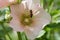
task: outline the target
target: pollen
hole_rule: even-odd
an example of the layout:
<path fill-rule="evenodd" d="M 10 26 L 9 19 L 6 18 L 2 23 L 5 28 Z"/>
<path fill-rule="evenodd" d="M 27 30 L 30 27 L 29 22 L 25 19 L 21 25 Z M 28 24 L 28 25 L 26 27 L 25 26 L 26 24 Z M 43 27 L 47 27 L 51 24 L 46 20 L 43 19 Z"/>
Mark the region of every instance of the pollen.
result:
<path fill-rule="evenodd" d="M 30 20 L 26 18 L 24 21 L 28 23 L 29 21 Z"/>
<path fill-rule="evenodd" d="M 26 26 L 30 26 L 31 25 L 33 20 L 32 19 L 31 14 L 30 16 L 30 11 L 25 11 L 21 16 L 20 20 L 22 21 L 20 21 L 22 25 Z"/>

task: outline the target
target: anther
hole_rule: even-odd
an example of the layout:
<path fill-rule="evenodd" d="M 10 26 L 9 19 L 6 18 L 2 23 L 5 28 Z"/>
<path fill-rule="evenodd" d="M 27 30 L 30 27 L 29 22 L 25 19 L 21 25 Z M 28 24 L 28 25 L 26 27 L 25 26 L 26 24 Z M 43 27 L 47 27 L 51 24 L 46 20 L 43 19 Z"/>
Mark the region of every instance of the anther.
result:
<path fill-rule="evenodd" d="M 32 11 L 31 9 L 30 11 L 30 16 L 32 17 L 33 16 Z"/>

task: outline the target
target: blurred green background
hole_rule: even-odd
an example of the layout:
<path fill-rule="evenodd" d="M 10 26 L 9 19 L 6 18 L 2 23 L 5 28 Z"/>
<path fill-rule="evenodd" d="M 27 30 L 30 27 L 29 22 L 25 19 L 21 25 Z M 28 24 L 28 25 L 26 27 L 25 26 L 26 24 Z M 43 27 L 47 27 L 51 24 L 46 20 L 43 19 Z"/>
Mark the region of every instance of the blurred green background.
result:
<path fill-rule="evenodd" d="M 37 40 L 60 40 L 60 0 L 40 0 L 41 7 L 42 5 L 46 12 L 47 11 L 51 16 L 51 20 L 50 24 L 46 25 L 47 26 L 43 29 L 42 34 L 38 35 L 39 36 L 34 39 Z M 26 36 L 24 32 L 23 33 L 19 32 L 14 32 L 12 28 L 10 28 L 8 23 L 9 23 L 12 18 L 11 19 L 10 12 L 10 7 L 8 5 L 8 7 L 1 9 L 0 10 L 0 40 L 28 40 L 28 38 Z"/>

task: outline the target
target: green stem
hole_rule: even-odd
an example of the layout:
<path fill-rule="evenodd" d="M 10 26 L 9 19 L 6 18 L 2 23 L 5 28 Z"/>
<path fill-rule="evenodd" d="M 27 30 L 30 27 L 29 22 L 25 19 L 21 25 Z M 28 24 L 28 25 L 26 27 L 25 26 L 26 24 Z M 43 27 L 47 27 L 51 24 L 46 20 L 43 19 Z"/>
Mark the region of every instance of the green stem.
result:
<path fill-rule="evenodd" d="M 54 4 L 54 2 L 52 2 L 49 8 L 49 14 L 51 12 Z"/>
<path fill-rule="evenodd" d="M 10 36 L 6 30 L 6 29 L 3 24 L 2 22 L 2 26 L 5 33 L 6 33 L 10 40 L 12 40 Z"/>
<path fill-rule="evenodd" d="M 4 40 L 6 40 L 6 36 L 4 36 Z"/>
<path fill-rule="evenodd" d="M 21 33 L 19 32 L 17 32 L 18 36 L 18 39 L 21 40 L 22 40 L 21 35 Z"/>

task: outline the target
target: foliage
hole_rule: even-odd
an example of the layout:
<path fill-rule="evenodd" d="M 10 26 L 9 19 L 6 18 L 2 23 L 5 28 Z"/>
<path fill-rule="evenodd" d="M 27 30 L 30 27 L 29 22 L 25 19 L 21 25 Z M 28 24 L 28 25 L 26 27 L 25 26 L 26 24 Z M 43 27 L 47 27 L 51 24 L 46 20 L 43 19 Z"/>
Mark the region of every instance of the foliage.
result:
<path fill-rule="evenodd" d="M 37 36 L 35 40 L 60 40 L 60 0 L 41 0 L 41 3 L 40 3 L 44 8 L 51 16 L 51 23 L 47 25 L 46 26 L 43 30 L 41 35 L 40 33 L 38 36 L 38 38 Z M 0 40 L 28 40 L 28 39 L 23 31 L 22 33 L 20 32 L 16 32 L 12 31 L 13 29 L 9 27 L 8 23 L 11 21 L 12 17 L 10 15 L 10 7 L 5 7 L 7 8 L 0 9 Z"/>

